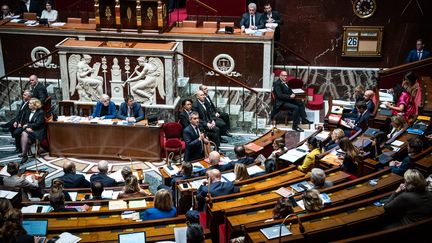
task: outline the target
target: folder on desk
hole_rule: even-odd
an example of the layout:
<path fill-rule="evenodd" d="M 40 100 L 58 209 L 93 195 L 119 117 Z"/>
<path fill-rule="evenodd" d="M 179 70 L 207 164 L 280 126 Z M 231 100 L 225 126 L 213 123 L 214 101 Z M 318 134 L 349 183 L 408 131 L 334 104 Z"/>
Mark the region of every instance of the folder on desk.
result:
<path fill-rule="evenodd" d="M 147 207 L 146 200 L 144 199 L 140 200 L 133 200 L 129 201 L 129 208 L 143 208 Z"/>
<path fill-rule="evenodd" d="M 273 226 L 261 229 L 260 230 L 266 237 L 268 240 L 273 239 L 284 236 L 290 235 L 292 234 L 285 225 L 276 224 L 278 225 L 273 225 Z"/>
<path fill-rule="evenodd" d="M 127 202 L 122 200 L 117 200 L 113 201 L 109 201 L 109 210 L 123 209 L 127 209 L 128 207 Z"/>

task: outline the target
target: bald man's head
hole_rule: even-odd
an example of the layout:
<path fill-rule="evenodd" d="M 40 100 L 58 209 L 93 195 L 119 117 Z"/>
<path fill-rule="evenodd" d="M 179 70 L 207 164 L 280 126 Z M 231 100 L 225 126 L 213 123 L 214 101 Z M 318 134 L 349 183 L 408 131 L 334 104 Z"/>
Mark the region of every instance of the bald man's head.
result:
<path fill-rule="evenodd" d="M 196 95 L 197 99 L 201 101 L 202 102 L 204 102 L 205 98 L 205 94 L 202 90 L 198 90 L 196 93 Z"/>
<path fill-rule="evenodd" d="M 364 99 L 365 101 L 369 101 L 374 95 L 374 91 L 370 90 L 366 90 L 364 94 Z"/>
<path fill-rule="evenodd" d="M 67 162 L 64 162 L 63 166 L 63 170 L 65 174 L 72 173 L 74 173 L 76 170 L 75 164 L 74 163 L 70 161 L 65 161 Z"/>
<path fill-rule="evenodd" d="M 210 164 L 215 165 L 217 165 L 219 163 L 220 159 L 220 155 L 217 151 L 213 151 L 209 154 L 209 158 Z"/>
<path fill-rule="evenodd" d="M 221 172 L 217 169 L 212 169 L 207 172 L 211 183 L 217 182 L 221 181 Z"/>

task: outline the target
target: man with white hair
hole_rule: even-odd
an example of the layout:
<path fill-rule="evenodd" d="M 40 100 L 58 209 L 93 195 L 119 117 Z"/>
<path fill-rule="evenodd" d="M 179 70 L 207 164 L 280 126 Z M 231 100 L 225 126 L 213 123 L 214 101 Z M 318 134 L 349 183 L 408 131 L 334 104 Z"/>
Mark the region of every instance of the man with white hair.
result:
<path fill-rule="evenodd" d="M 111 119 L 116 118 L 117 114 L 115 103 L 111 101 L 109 96 L 107 94 L 103 94 L 101 100 L 97 102 L 93 114 L 88 118 L 91 119 L 95 117 L 99 117 L 102 119 Z"/>
<path fill-rule="evenodd" d="M 264 19 L 262 14 L 256 12 L 257 8 L 256 4 L 251 2 L 248 6 L 248 12 L 243 14 L 240 23 L 242 33 L 243 32 L 245 32 L 245 29 L 249 29 L 254 30 L 261 29 L 265 28 L 265 24 Z"/>
<path fill-rule="evenodd" d="M 223 171 L 229 170 L 234 168 L 234 163 L 230 163 L 222 165 L 218 164 L 220 163 L 220 153 L 216 151 L 211 151 L 208 158 L 211 165 L 207 170 L 208 171 L 215 169 L 216 169 L 222 172 Z M 201 175 L 205 175 L 205 171 L 203 171 L 199 174 Z"/>
<path fill-rule="evenodd" d="M 320 189 L 329 187 L 333 186 L 333 183 L 331 181 L 327 181 L 325 172 L 322 169 L 318 168 L 313 168 L 311 171 L 311 182 L 314 186 L 315 189 Z"/>
<path fill-rule="evenodd" d="M 111 187 L 116 186 L 116 181 L 112 178 L 107 175 L 108 169 L 108 162 L 105 160 L 101 160 L 100 162 L 99 160 L 98 167 L 99 173 L 97 173 L 93 174 L 90 178 L 90 182 L 92 183 L 96 181 L 98 181 L 102 183 L 104 187 Z"/>
<path fill-rule="evenodd" d="M 210 193 L 212 197 L 214 197 L 226 195 L 239 192 L 239 188 L 234 186 L 234 184 L 230 182 L 222 182 L 221 179 L 221 172 L 217 169 L 212 169 L 207 171 L 207 174 L 209 179 L 210 187 L 206 184 L 201 185 L 198 190 L 197 192 L 198 208 L 200 211 L 204 210 L 205 200 L 206 197 L 208 193 L 209 187 L 210 189 Z"/>

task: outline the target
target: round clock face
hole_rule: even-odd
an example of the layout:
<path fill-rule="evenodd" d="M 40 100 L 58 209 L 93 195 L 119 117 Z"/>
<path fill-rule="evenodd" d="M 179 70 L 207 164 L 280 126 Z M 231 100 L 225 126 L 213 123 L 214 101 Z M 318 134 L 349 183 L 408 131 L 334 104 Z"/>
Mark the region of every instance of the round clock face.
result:
<path fill-rule="evenodd" d="M 367 18 L 372 16 L 376 10 L 376 4 L 375 0 L 354 0 L 353 7 L 354 12 L 358 17 L 363 18 Z"/>

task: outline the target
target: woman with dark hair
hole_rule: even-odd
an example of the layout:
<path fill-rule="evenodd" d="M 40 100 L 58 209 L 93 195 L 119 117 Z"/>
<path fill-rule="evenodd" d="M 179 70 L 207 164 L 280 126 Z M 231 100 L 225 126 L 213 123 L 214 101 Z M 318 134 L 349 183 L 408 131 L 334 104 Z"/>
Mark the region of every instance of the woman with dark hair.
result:
<path fill-rule="evenodd" d="M 62 192 L 64 195 L 64 200 L 67 201 L 72 201 L 72 200 L 68 192 L 64 191 L 64 183 L 61 179 L 57 178 L 56 178 L 52 180 L 51 185 L 50 192 L 54 193 L 55 192 Z M 49 193 L 48 195 L 44 196 L 43 200 L 45 201 L 49 201 Z"/>
<path fill-rule="evenodd" d="M 387 108 L 392 110 L 392 115 L 397 115 L 399 114 L 403 116 L 407 122 L 415 113 L 415 108 L 413 104 L 412 99 L 410 95 L 403 87 L 398 84 L 394 87 L 393 92 L 394 102 L 393 104 L 387 103 L 385 103 L 385 104 Z"/>
<path fill-rule="evenodd" d="M 280 219 L 284 218 L 288 215 L 294 212 L 293 206 L 291 202 L 288 198 L 280 198 L 277 203 L 274 209 L 273 210 L 273 219 Z"/>
<path fill-rule="evenodd" d="M 410 71 L 409 72 L 405 74 L 402 84 L 402 87 L 409 93 L 412 98 L 416 97 L 419 86 L 417 82 L 418 77 L 417 76 L 414 72 Z"/>
<path fill-rule="evenodd" d="M 353 175 L 357 175 L 358 156 L 360 152 L 358 148 L 354 146 L 350 140 L 348 138 L 344 137 L 339 142 L 340 149 L 344 152 L 345 152 L 345 155 L 339 157 L 344 160 L 341 166 L 342 170 L 349 173 Z"/>
<path fill-rule="evenodd" d="M 5 213 L 4 218 L 4 222 L 0 229 L 0 242 L 7 243 L 34 243 L 35 241 L 33 236 L 28 235 L 24 228 L 22 226 L 22 216 L 21 211 L 15 209 L 11 209 Z"/>
<path fill-rule="evenodd" d="M 392 226 L 406 225 L 425 219 L 432 217 L 432 193 L 426 190 L 427 182 L 421 173 L 415 169 L 408 169 L 404 174 L 404 183 L 401 184 L 391 196 L 384 206 L 386 214 L 392 218 L 393 224 Z"/>
<path fill-rule="evenodd" d="M 173 205 L 173 201 L 172 199 L 171 192 L 168 190 L 164 189 L 160 189 L 156 194 L 154 200 L 154 208 L 150 208 L 145 211 L 142 213 L 140 218 L 144 220 L 153 220 L 157 219 L 175 217 L 176 215 L 176 209 Z"/>
<path fill-rule="evenodd" d="M 55 22 L 57 20 L 58 14 L 57 10 L 55 10 L 53 9 L 53 5 L 51 1 L 46 1 L 45 4 L 45 9 L 43 10 L 40 18 L 42 19 L 46 19 L 50 22 Z"/>
<path fill-rule="evenodd" d="M 308 153 L 304 159 L 302 164 L 297 167 L 298 170 L 304 173 L 306 173 L 310 172 L 314 165 L 315 161 L 315 156 L 323 152 L 322 146 L 322 142 L 316 138 L 314 137 L 309 137 L 307 142 L 308 148 L 310 152 Z"/>

